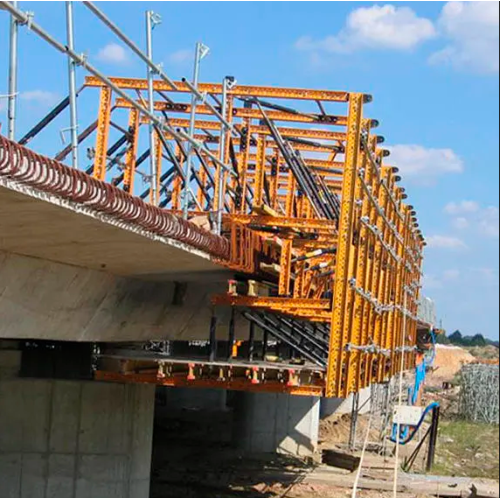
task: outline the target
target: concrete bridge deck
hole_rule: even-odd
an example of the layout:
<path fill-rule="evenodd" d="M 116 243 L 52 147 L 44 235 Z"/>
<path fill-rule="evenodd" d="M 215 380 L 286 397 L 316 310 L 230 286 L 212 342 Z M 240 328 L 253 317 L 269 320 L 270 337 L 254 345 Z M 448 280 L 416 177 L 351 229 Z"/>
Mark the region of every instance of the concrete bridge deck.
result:
<path fill-rule="evenodd" d="M 73 202 L 25 186 L 0 176 L 0 250 L 8 252 L 91 269 L 105 271 L 122 276 L 167 280 L 179 275 L 190 275 L 192 280 L 197 274 L 223 271 L 223 267 L 215 262 L 208 253 L 171 238 L 160 236 L 137 225 L 124 222 Z"/>
<path fill-rule="evenodd" d="M 195 225 L 112 186 L 31 151 L 0 136 L 0 250 L 96 270 L 103 270 L 124 276 L 165 278 L 172 274 L 214 272 L 223 269 L 216 261 L 228 256 L 230 242 Z"/>
<path fill-rule="evenodd" d="M 214 254 L 225 253 L 225 240 L 161 210 L 147 205 L 139 199 L 30 151 L 0 137 L 0 338 L 93 341 L 136 341 L 169 338 L 188 340 L 207 338 L 211 312 L 209 295 L 223 291 L 228 272 Z M 199 283 L 184 286 L 181 297 L 175 298 L 178 281 Z"/>

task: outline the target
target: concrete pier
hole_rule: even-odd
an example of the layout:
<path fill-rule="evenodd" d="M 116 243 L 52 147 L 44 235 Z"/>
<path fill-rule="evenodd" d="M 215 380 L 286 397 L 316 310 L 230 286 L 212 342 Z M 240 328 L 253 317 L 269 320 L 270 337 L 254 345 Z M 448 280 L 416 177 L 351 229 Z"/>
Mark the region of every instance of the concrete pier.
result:
<path fill-rule="evenodd" d="M 16 351 L 0 351 L 3 368 L 0 372 L 0 497 L 149 497 L 154 407 L 154 386 L 29 379 L 20 379 L 13 376 L 17 355 Z"/>
<path fill-rule="evenodd" d="M 251 453 L 275 453 L 306 457 L 311 456 L 317 451 L 319 428 L 320 399 L 315 397 L 303 397 L 280 394 L 239 393 L 235 401 L 235 440 L 237 445 L 245 451 Z"/>

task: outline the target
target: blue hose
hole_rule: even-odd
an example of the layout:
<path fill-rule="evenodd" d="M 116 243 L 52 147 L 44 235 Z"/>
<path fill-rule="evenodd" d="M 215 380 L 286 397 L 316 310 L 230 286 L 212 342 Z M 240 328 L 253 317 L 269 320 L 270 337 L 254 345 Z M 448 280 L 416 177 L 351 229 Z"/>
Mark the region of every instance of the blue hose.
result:
<path fill-rule="evenodd" d="M 425 382 L 427 371 L 429 367 L 433 366 L 435 360 L 436 354 L 436 336 L 433 330 L 430 331 L 433 349 L 432 347 L 432 354 L 430 358 L 424 357 L 423 362 L 416 367 L 415 380 L 415 384 L 413 390 L 410 387 L 409 396 L 409 400 L 412 406 L 416 405 L 420 391 Z"/>
<path fill-rule="evenodd" d="M 430 332 L 433 346 L 431 358 L 424 357 L 423 362 L 416 367 L 415 376 L 415 383 L 413 388 L 409 388 L 408 400 L 412 406 L 416 405 L 420 391 L 426 380 L 427 369 L 433 365 L 436 357 L 436 336 L 433 330 Z M 440 406 L 439 403 L 432 403 L 425 409 L 419 424 L 410 432 L 410 426 L 400 426 L 399 444 L 405 445 L 412 441 L 418 431 L 423 423 L 428 413 L 432 410 Z M 397 432 L 398 426 L 394 423 L 392 434 L 389 441 L 396 443 L 398 442 Z"/>
<path fill-rule="evenodd" d="M 399 442 L 400 445 L 405 445 L 412 441 L 422 425 L 428 413 L 436 408 L 440 407 L 440 404 L 436 402 L 433 402 L 425 409 L 419 422 L 416 427 L 412 431 L 410 435 L 409 431 L 409 427 L 405 425 L 404 435 L 400 435 Z M 397 424 L 394 424 L 392 436 L 389 438 L 391 442 L 396 443 L 398 442 L 397 437 Z"/>

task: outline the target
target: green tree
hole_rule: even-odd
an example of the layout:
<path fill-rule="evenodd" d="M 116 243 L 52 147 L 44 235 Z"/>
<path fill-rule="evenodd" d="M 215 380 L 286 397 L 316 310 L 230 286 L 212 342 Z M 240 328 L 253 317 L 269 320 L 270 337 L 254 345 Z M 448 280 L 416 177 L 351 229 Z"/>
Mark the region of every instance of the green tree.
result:
<path fill-rule="evenodd" d="M 487 346 L 487 342 L 483 335 L 481 333 L 477 333 L 471 340 L 471 344 L 472 346 L 483 347 Z"/>
<path fill-rule="evenodd" d="M 458 330 L 449 336 L 449 338 L 450 342 L 455 345 L 463 345 L 463 341 L 464 339 L 462 333 Z"/>
<path fill-rule="evenodd" d="M 441 333 L 443 334 L 438 334 L 436 337 L 436 343 L 439 344 L 443 345 L 447 345 L 451 344 L 451 342 L 447 336 L 445 335 L 447 334 Z"/>

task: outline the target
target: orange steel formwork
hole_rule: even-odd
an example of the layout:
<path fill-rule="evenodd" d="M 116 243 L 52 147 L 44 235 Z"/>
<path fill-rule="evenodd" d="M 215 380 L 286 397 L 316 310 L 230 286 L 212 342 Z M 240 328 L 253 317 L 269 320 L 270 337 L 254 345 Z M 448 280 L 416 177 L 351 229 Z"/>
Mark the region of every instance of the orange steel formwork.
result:
<path fill-rule="evenodd" d="M 155 81 L 155 112 L 167 127 L 156 129 L 155 151 L 143 151 L 150 120 L 96 77 L 86 77 L 85 87 L 100 92 L 97 121 L 81 134 L 80 141 L 96 140 L 88 150 L 92 162 L 87 173 L 180 217 L 186 209 L 189 221 L 230 241 L 230 257 L 213 257 L 221 264 L 234 272 L 235 280 L 225 294 L 212 297 L 214 309 L 229 306 L 249 320 L 250 324 L 291 348 L 298 363 L 307 362 L 299 371 L 310 374 L 296 378 L 290 366 L 280 371 L 278 359 L 254 369 L 239 365 L 235 336 L 229 338 L 230 361 L 223 374 L 205 361 L 198 377 L 192 363 L 174 362 L 185 369 L 166 375 L 161 361 L 147 363 L 129 360 L 126 369 L 100 369 L 95 376 L 107 380 L 131 380 L 163 384 L 223 387 L 245 390 L 279 390 L 342 398 L 371 384 L 386 381 L 404 366 L 406 370 L 414 366 L 423 250 L 425 242 L 395 166 L 387 162 L 388 152 L 381 148 L 384 139 L 375 133 L 379 122 L 366 117 L 364 110 L 372 97 L 361 93 L 235 85 L 225 93 L 222 84 L 201 83 L 197 89 L 224 115 L 231 128 L 224 125 L 204 102 L 192 108 L 189 90 L 184 82 L 175 82 L 176 89 L 161 81 Z M 143 105 L 148 81 L 113 77 L 109 80 Z M 159 167 L 155 179 L 140 167 L 151 153 Z M 195 144 L 178 139 L 188 130 L 191 113 L 195 116 Z M 278 374 L 267 384 L 254 372 Z M 63 161 L 69 152 L 67 148 L 55 157 Z M 142 374 L 140 366 L 152 372 Z M 314 369 L 306 364 L 316 361 Z"/>

